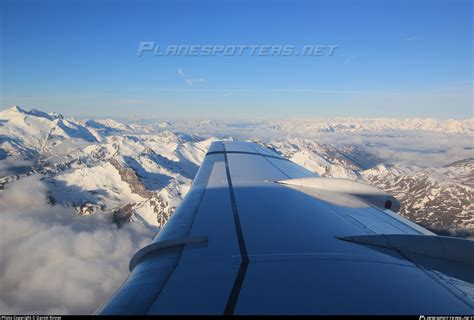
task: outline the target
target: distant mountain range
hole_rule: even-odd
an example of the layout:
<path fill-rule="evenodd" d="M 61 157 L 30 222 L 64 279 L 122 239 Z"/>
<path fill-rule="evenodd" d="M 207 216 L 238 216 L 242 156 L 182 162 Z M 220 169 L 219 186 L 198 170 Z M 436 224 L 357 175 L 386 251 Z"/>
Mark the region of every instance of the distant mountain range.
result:
<path fill-rule="evenodd" d="M 359 144 L 338 144 L 324 143 L 310 136 L 312 132 L 374 132 L 378 135 L 390 130 L 435 132 L 470 137 L 474 134 L 474 120 L 411 119 L 404 121 L 393 119 L 354 119 L 266 121 L 261 122 L 171 121 L 123 123 L 112 120 L 79 120 L 37 110 L 26 111 L 18 106 L 0 112 L 0 185 L 2 189 L 12 182 L 34 174 L 40 175 L 47 186 L 49 203 L 73 207 L 79 215 L 106 214 L 114 224 L 123 225 L 131 220 L 160 227 L 165 223 L 187 191 L 211 142 L 247 132 L 247 138 L 261 143 L 297 163 L 323 176 L 361 179 L 391 193 L 402 202 L 401 214 L 437 232 L 465 236 L 474 235 L 474 158 L 470 156 L 439 167 L 423 167 L 390 161 Z M 474 149 L 464 148 L 461 154 L 470 154 Z"/>

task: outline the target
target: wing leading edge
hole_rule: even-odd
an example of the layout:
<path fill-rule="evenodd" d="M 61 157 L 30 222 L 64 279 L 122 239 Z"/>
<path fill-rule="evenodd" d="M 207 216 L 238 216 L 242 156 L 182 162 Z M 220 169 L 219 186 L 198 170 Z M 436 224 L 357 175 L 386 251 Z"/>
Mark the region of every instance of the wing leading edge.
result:
<path fill-rule="evenodd" d="M 434 254 L 449 245 L 455 256 L 473 254 L 473 242 L 468 240 L 453 241 L 449 240 L 438 241 L 432 233 L 385 208 L 387 199 L 395 201 L 391 196 L 373 188 L 340 181 L 318 180 L 316 175 L 273 152 L 256 144 L 244 142 L 216 142 L 211 145 L 188 194 L 167 223 L 150 245 L 138 251 L 131 260 L 129 277 L 105 305 L 98 310 L 99 314 L 439 314 L 468 314 L 474 312 L 474 264 L 472 259 L 452 259 L 453 254 Z M 419 243 L 414 250 L 407 250 L 413 243 Z"/>

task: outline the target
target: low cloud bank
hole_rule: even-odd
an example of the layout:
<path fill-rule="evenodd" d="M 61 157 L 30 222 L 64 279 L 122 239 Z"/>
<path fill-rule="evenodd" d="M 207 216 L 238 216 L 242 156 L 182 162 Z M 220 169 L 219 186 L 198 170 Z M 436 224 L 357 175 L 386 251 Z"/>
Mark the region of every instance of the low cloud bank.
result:
<path fill-rule="evenodd" d="M 71 208 L 48 205 L 46 196 L 47 191 L 39 176 L 32 176 L 7 185 L 0 195 L 0 314 L 36 313 L 47 314 L 89 314 L 94 312 L 120 285 L 128 274 L 128 262 L 134 252 L 150 242 L 157 231 L 137 223 L 129 223 L 119 230 L 115 225 L 108 222 L 102 213 L 88 216 L 76 216 Z"/>
<path fill-rule="evenodd" d="M 302 138 L 311 140 L 321 144 L 331 144 L 339 147 L 346 145 L 360 146 L 382 159 L 387 164 L 413 165 L 423 167 L 441 167 L 456 161 L 474 156 L 473 135 L 465 134 L 448 133 L 441 131 L 388 129 L 380 130 L 366 130 L 325 132 L 312 128 L 308 128 L 303 125 L 299 127 L 293 124 L 281 128 L 278 123 L 264 122 L 243 122 L 215 123 L 211 121 L 200 125 L 194 125 L 175 123 L 171 129 L 192 134 L 198 134 L 204 137 L 232 138 L 240 140 L 252 139 L 269 143 L 294 138 Z"/>

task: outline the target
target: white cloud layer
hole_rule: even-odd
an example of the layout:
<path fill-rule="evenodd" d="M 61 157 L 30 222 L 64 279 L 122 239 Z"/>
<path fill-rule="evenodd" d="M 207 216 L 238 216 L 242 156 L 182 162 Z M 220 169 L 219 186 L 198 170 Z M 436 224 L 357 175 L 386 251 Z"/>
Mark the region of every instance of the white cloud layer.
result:
<path fill-rule="evenodd" d="M 33 162 L 26 160 L 25 160 L 20 157 L 13 157 L 15 156 L 2 160 L 0 160 L 0 177 L 3 177 L 20 173 L 22 171 L 33 166 Z"/>
<path fill-rule="evenodd" d="M 105 214 L 77 217 L 71 209 L 59 206 L 51 206 L 47 204 L 45 186 L 36 175 L 8 185 L 0 195 L 0 314 L 36 313 L 45 314 L 91 314 L 120 286 L 128 273 L 128 262 L 134 252 L 151 241 L 156 231 L 137 223 L 126 224 L 121 230 L 106 220 Z"/>
<path fill-rule="evenodd" d="M 472 134 L 447 133 L 442 131 L 416 130 L 410 128 L 403 130 L 397 129 L 365 128 L 349 131 L 334 131 L 324 132 L 310 122 L 309 126 L 305 126 L 305 122 L 297 121 L 293 123 L 289 120 L 288 122 L 252 121 L 230 121 L 226 122 L 190 120 L 181 122 L 177 121 L 173 123 L 171 128 L 166 129 L 192 134 L 196 134 L 206 137 L 215 137 L 225 139 L 230 137 L 240 140 L 248 139 L 267 142 L 281 141 L 292 138 L 300 138 L 309 139 L 321 144 L 331 144 L 338 147 L 350 145 L 362 147 L 383 160 L 387 164 L 413 165 L 421 167 L 441 167 L 466 158 L 474 157 L 474 146 Z M 346 127 L 352 124 L 348 118 L 347 123 L 341 123 Z M 395 119 L 386 121 L 399 121 Z M 320 126 L 324 127 L 324 123 Z"/>

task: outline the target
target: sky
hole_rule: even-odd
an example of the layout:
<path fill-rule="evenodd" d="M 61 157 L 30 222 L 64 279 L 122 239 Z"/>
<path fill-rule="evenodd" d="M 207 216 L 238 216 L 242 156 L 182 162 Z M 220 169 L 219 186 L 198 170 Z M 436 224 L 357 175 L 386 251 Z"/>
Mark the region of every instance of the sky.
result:
<path fill-rule="evenodd" d="M 4 109 L 15 105 L 83 117 L 186 118 L 264 119 L 333 117 L 427 117 L 464 119 L 473 117 L 473 2 L 456 0 L 320 1 L 92 1 L 0 0 L 1 37 L 0 50 L 1 93 L 0 108 Z M 166 50 L 173 46 L 291 46 L 296 52 L 307 46 L 321 46 L 326 49 L 322 55 L 252 55 L 247 53 L 240 55 L 155 55 L 149 50 L 136 54 L 142 42 L 147 42 Z M 330 55 L 328 45 L 334 48 Z"/>

